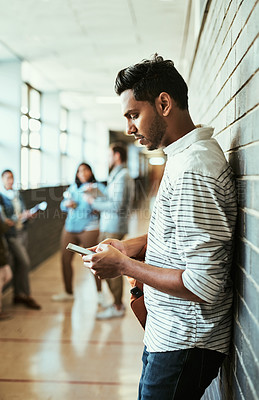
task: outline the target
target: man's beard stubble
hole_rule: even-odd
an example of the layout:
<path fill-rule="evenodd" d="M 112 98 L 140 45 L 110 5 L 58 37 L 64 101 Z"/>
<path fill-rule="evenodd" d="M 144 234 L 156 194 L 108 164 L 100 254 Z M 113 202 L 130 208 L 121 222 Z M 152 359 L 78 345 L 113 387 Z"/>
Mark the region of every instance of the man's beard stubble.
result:
<path fill-rule="evenodd" d="M 148 139 L 150 143 L 150 145 L 146 148 L 151 151 L 159 148 L 166 131 L 167 125 L 166 123 L 160 115 L 156 112 L 156 114 L 150 126 L 149 131 Z"/>

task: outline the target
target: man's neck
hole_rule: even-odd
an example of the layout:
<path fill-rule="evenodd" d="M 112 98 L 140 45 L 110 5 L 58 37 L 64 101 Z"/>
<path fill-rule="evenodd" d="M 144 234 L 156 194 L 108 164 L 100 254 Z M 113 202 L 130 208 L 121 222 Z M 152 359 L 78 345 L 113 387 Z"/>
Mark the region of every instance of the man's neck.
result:
<path fill-rule="evenodd" d="M 170 125 L 168 125 L 169 131 L 168 135 L 165 139 L 165 143 L 163 143 L 163 146 L 167 146 L 172 143 L 176 141 L 190 132 L 196 128 L 191 118 L 188 110 L 177 110 L 177 111 L 176 115 L 172 118 L 170 120 Z"/>
<path fill-rule="evenodd" d="M 114 163 L 113 169 L 114 169 L 122 165 L 122 162 L 118 162 Z"/>
<path fill-rule="evenodd" d="M 120 163 L 114 163 L 110 170 L 109 171 L 110 174 L 118 167 L 122 165 L 121 161 Z"/>

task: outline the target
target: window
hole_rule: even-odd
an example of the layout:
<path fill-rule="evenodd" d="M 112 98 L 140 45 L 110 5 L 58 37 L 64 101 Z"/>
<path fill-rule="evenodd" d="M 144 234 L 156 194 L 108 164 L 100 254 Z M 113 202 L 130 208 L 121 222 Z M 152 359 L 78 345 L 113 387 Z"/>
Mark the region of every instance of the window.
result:
<path fill-rule="evenodd" d="M 33 188 L 38 187 L 41 177 L 41 124 L 40 115 L 41 93 L 25 82 L 22 87 L 21 114 L 21 120 L 20 124 L 21 128 L 21 185 L 23 189 Z"/>
<path fill-rule="evenodd" d="M 61 179 L 61 183 L 64 184 L 66 183 L 66 167 L 68 155 L 67 154 L 68 147 L 67 149 L 68 143 L 68 110 L 65 108 L 61 108 L 60 119 L 60 134 L 59 138 L 60 152 L 60 159 Z"/>
<path fill-rule="evenodd" d="M 68 110 L 64 108 L 61 109 L 60 120 L 60 150 L 61 154 L 66 155 L 67 153 L 67 140 L 68 134 L 67 130 L 68 114 Z"/>

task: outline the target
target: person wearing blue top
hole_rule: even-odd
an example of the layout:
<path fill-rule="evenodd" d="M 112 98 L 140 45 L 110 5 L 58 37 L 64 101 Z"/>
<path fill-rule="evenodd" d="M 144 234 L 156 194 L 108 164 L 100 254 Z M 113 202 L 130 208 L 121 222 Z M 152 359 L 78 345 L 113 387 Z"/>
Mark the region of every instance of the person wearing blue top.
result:
<path fill-rule="evenodd" d="M 65 289 L 65 292 L 53 295 L 51 300 L 58 301 L 74 300 L 73 289 L 73 277 L 72 260 L 74 254 L 66 249 L 67 244 L 70 242 L 83 247 L 91 247 L 97 243 L 99 232 L 99 215 L 95 212 L 90 204 L 85 199 L 86 195 L 85 194 L 87 188 L 95 182 L 95 178 L 91 168 L 87 163 L 81 163 L 78 167 L 75 178 L 75 182 L 69 186 L 69 187 L 63 194 L 64 197 L 60 205 L 61 210 L 67 213 L 67 216 L 61 238 L 61 250 L 62 272 Z M 97 290 L 101 291 L 100 280 L 96 279 Z"/>

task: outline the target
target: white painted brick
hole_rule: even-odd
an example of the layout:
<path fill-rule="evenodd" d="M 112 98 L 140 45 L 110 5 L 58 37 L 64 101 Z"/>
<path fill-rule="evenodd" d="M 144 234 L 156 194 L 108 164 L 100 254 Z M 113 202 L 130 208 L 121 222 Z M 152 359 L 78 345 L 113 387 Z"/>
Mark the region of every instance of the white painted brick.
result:
<path fill-rule="evenodd" d="M 247 114 L 242 118 L 234 123 L 231 127 L 230 131 L 231 141 L 233 147 L 238 147 L 246 145 L 254 141 L 254 140 L 258 140 L 259 136 L 259 133 L 257 128 L 258 124 L 258 110 L 253 110 L 253 111 Z"/>
<path fill-rule="evenodd" d="M 254 6 L 256 2 L 256 0 L 247 0 L 243 1 L 239 9 L 238 10 L 236 17 L 233 23 L 232 30 L 232 34 L 233 44 L 236 40 L 238 35 L 245 25 L 246 21 Z"/>
<path fill-rule="evenodd" d="M 258 102 L 258 98 L 259 78 L 259 74 L 258 72 L 238 94 L 237 93 L 236 100 L 236 118 L 238 118 L 243 115 L 248 111 L 252 109 Z"/>
<path fill-rule="evenodd" d="M 255 39 L 258 34 L 259 9 L 259 3 L 255 8 L 248 22 L 244 27 L 242 31 L 238 40 L 238 46 L 236 46 L 236 52 L 237 62 L 239 62 L 250 45 Z"/>
<path fill-rule="evenodd" d="M 255 72 L 257 70 L 258 66 L 259 56 L 257 53 L 258 43 L 258 38 L 256 42 L 252 47 L 251 47 L 246 55 L 243 59 L 240 64 L 237 68 L 232 77 L 233 90 L 233 94 L 235 94 Z"/>

